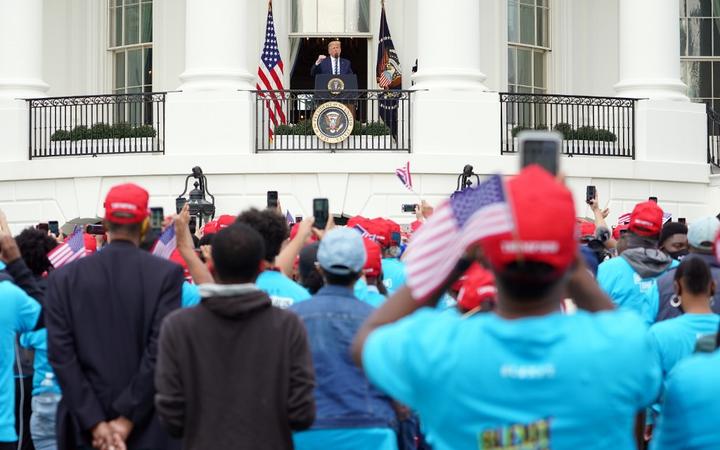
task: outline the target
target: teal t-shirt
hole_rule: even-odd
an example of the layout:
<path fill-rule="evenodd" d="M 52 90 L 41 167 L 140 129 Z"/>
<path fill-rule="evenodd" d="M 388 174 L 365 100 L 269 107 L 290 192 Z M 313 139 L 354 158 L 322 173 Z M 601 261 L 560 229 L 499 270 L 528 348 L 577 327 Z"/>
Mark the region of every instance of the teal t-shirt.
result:
<path fill-rule="evenodd" d="M 616 311 L 593 314 L 581 311 L 573 315 L 553 314 L 541 317 L 507 320 L 492 313 L 477 315 L 468 320 L 436 309 L 424 308 L 403 320 L 377 329 L 367 339 L 363 352 L 364 369 L 371 382 L 398 401 L 417 411 L 435 450 L 498 448 L 526 448 L 635 450 L 632 431 L 636 413 L 656 399 L 661 383 L 660 370 L 647 336 L 647 329 L 634 313 Z"/>
<path fill-rule="evenodd" d="M 193 307 L 200 303 L 201 297 L 198 286 L 189 282 L 185 281 L 182 286 L 181 305 L 184 308 Z"/>
<path fill-rule="evenodd" d="M 389 295 L 391 295 L 401 287 L 406 284 L 406 273 L 405 264 L 397 258 L 383 258 L 381 262 L 383 275 L 383 282 Z"/>
<path fill-rule="evenodd" d="M 60 388 L 55 377 L 53 370 L 47 358 L 47 329 L 43 328 L 38 330 L 24 333 L 20 336 L 20 345 L 26 348 L 30 348 L 34 349 L 34 365 L 33 386 L 32 395 L 34 396 L 46 393 L 55 393 L 60 394 Z"/>
<path fill-rule="evenodd" d="M 701 336 L 716 332 L 720 321 L 720 317 L 716 314 L 686 314 L 657 323 L 650 328 L 649 332 L 651 343 L 657 353 L 664 378 L 680 360 L 692 355 L 697 339 Z"/>
<path fill-rule="evenodd" d="M 318 450 L 322 449 L 343 450 L 356 450 L 360 449 L 385 450 L 398 450 L 396 433 L 391 428 L 355 428 L 353 429 L 333 429 L 311 430 L 295 433 L 293 434 L 293 438 L 295 450 Z"/>
<path fill-rule="evenodd" d="M 310 293 L 303 287 L 278 271 L 266 270 L 260 274 L 256 281 L 257 287 L 268 294 L 272 301 L 273 306 L 285 309 L 296 303 L 311 299 Z"/>
<path fill-rule="evenodd" d="M 368 286 L 366 282 L 363 278 L 359 278 L 354 287 L 354 295 L 360 300 L 371 305 L 376 308 L 382 305 L 387 299 L 384 295 L 380 294 L 376 286 Z"/>
<path fill-rule="evenodd" d="M 647 326 L 653 325 L 657 316 L 659 305 L 659 293 L 657 285 L 657 277 L 641 278 L 624 258 L 618 257 L 604 262 L 598 266 L 597 281 L 600 286 L 620 309 L 633 311 L 642 317 Z M 669 268 L 677 266 L 676 260 Z"/>
<path fill-rule="evenodd" d="M 13 442 L 17 440 L 15 429 L 15 389 L 13 367 L 15 360 L 15 334 L 30 331 L 36 325 L 41 309 L 40 305 L 17 286 L 9 281 L 1 281 L 0 286 L 0 432 L 0 442 Z"/>
<path fill-rule="evenodd" d="M 663 409 L 651 443 L 651 450 L 713 450 L 719 448 L 720 438 L 720 427 L 717 422 L 720 415 L 720 381 L 717 376 L 720 372 L 720 352 L 716 351 L 714 353 L 693 355 L 678 363 L 667 378 Z"/>

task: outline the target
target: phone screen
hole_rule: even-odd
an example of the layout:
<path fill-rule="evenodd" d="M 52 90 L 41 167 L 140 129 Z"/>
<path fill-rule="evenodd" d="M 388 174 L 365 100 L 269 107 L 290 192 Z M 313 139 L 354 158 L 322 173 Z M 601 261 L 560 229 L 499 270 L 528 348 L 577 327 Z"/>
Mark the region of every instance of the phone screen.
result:
<path fill-rule="evenodd" d="M 151 212 L 150 225 L 152 229 L 161 230 L 164 219 L 164 209 L 161 207 L 150 207 Z"/>
<path fill-rule="evenodd" d="M 596 198 L 596 187 L 591 185 L 588 185 L 586 189 L 586 202 L 589 203 Z"/>
<path fill-rule="evenodd" d="M 558 171 L 559 157 L 559 150 L 558 142 L 551 140 L 526 140 L 521 151 L 522 158 L 521 167 L 525 167 L 534 164 L 538 164 L 552 174 L 556 175 Z"/>
<path fill-rule="evenodd" d="M 321 229 L 325 228 L 329 219 L 329 204 L 328 199 L 324 198 L 317 198 L 313 200 L 313 215 L 315 220 L 314 223 L 315 228 Z"/>
<path fill-rule="evenodd" d="M 267 191 L 267 208 L 272 209 L 273 209 L 277 208 L 278 204 L 278 192 L 276 191 Z"/>
<path fill-rule="evenodd" d="M 48 224 L 49 230 L 53 235 L 58 236 L 59 236 L 59 225 L 58 221 L 49 221 Z"/>

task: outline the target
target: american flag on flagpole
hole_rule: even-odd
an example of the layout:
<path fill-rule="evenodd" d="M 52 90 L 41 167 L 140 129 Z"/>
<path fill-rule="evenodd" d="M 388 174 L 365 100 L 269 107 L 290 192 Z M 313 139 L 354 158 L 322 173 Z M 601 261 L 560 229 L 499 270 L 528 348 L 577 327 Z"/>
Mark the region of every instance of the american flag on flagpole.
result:
<path fill-rule="evenodd" d="M 373 241 L 373 242 L 377 242 L 378 240 L 378 236 L 374 234 L 372 234 L 360 224 L 355 224 L 353 228 L 354 230 L 359 232 L 361 235 L 361 237 L 366 238 Z"/>
<path fill-rule="evenodd" d="M 170 257 L 176 248 L 177 244 L 174 224 L 170 224 L 162 233 L 153 247 L 152 252 L 153 255 L 166 259 L 170 259 Z"/>
<path fill-rule="evenodd" d="M 618 218 L 617 225 L 624 225 L 629 224 L 631 216 L 631 213 L 627 213 L 622 215 Z"/>
<path fill-rule="evenodd" d="M 259 91 L 280 91 L 284 90 L 282 79 L 283 79 L 283 63 L 279 51 L 275 31 L 272 10 L 272 2 L 270 1 L 268 6 L 268 10 L 266 26 L 265 41 L 258 70 L 258 81 L 255 88 Z M 286 118 L 283 108 L 284 97 L 282 92 L 263 92 L 261 98 L 264 98 L 265 106 L 268 112 L 268 136 L 272 142 L 275 126 L 286 123 Z"/>
<path fill-rule="evenodd" d="M 506 198 L 502 178 L 498 175 L 494 175 L 477 187 L 468 189 L 458 193 L 440 205 L 424 225 L 413 235 L 404 256 L 407 269 L 407 283 L 414 298 L 418 301 L 424 301 L 443 285 L 468 246 L 476 242 L 489 237 L 512 232 L 514 225 L 511 208 Z"/>
<path fill-rule="evenodd" d="M 295 224 L 295 220 L 294 218 L 289 211 L 290 210 L 286 210 L 286 214 L 285 218 L 288 225 L 291 226 Z"/>
<path fill-rule="evenodd" d="M 84 234 L 81 228 L 76 228 L 76 230 L 61 244 L 55 248 L 47 255 L 50 262 L 56 270 L 57 269 L 69 263 L 82 258 L 87 255 L 84 239 Z"/>
<path fill-rule="evenodd" d="M 411 173 L 410 174 L 409 160 L 403 167 L 396 169 L 396 175 L 408 190 L 412 191 L 413 189 Z"/>

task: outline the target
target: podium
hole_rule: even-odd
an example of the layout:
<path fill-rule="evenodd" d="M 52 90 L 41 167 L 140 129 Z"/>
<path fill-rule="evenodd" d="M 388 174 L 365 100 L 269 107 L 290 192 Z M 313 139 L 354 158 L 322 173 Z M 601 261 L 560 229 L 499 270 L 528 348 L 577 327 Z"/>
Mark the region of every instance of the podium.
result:
<path fill-rule="evenodd" d="M 353 101 L 358 98 L 357 91 L 358 87 L 357 76 L 353 74 L 335 75 L 325 74 L 320 74 L 315 77 L 314 91 L 315 89 L 315 100 L 321 103 L 327 101 L 339 101 L 343 103 L 348 103 L 348 101 Z M 345 90 L 354 91 L 349 93 Z"/>

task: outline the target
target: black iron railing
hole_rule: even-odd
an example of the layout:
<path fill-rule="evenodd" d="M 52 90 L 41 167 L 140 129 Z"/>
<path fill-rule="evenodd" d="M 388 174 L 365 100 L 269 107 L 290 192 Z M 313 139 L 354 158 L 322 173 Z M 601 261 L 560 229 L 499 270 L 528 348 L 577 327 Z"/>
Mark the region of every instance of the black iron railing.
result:
<path fill-rule="evenodd" d="M 91 156 L 117 154 L 164 153 L 165 113 L 165 92 L 153 93 L 123 94 L 28 99 L 29 107 L 29 158 L 68 156 Z"/>
<path fill-rule="evenodd" d="M 280 91 L 254 91 L 256 117 L 255 144 L 257 152 L 276 151 L 280 150 L 291 151 L 399 151 L 410 152 L 412 147 L 411 134 L 411 91 L 355 90 L 345 90 L 335 96 L 326 91 L 300 90 L 284 90 Z M 313 131 L 312 116 L 319 107 L 329 101 L 337 101 L 348 107 L 354 118 L 354 124 L 351 135 L 337 143 L 328 143 L 320 139 Z"/>
<path fill-rule="evenodd" d="M 707 118 L 708 141 L 707 145 L 708 159 L 708 163 L 720 168 L 720 114 L 713 110 L 711 106 L 706 104 Z"/>
<path fill-rule="evenodd" d="M 541 130 L 557 130 L 564 135 L 563 153 L 569 155 L 625 157 L 635 158 L 635 108 L 637 100 L 628 98 L 506 93 L 500 93 L 501 111 L 501 153 L 513 153 L 518 152 L 517 135 L 520 131 L 528 129 Z"/>

